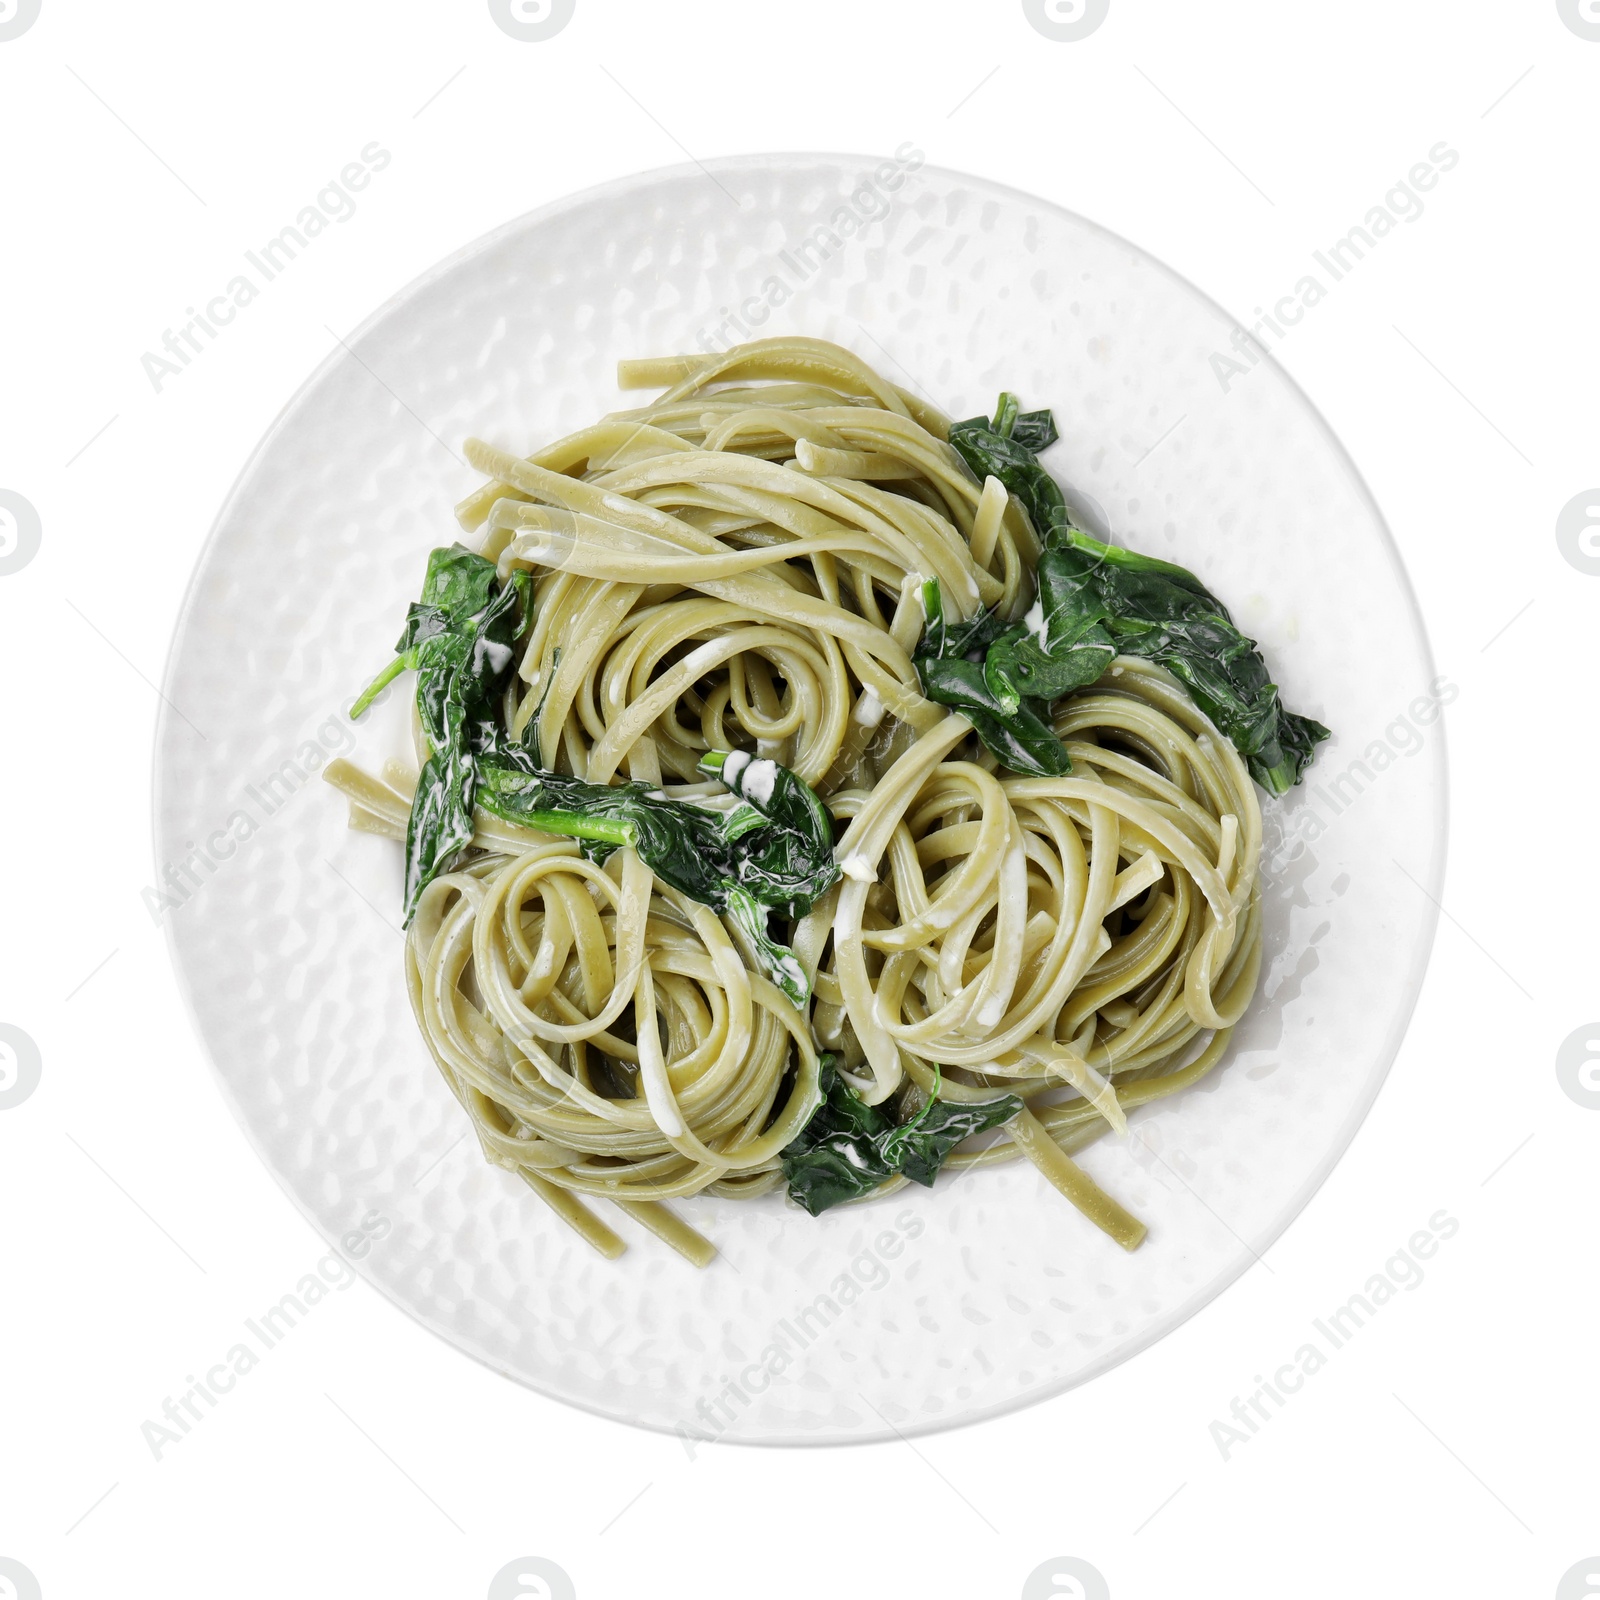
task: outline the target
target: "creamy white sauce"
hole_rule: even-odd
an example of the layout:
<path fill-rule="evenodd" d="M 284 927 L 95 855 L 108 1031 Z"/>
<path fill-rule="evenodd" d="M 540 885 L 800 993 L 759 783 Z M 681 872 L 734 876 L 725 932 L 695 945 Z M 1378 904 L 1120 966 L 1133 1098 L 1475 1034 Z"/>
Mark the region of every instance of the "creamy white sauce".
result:
<path fill-rule="evenodd" d="M 798 959 L 792 956 L 783 956 L 777 963 L 778 971 L 783 981 L 793 988 L 804 990 L 809 988 L 805 972 Z"/>
<path fill-rule="evenodd" d="M 653 1025 L 639 1041 L 639 1051 L 641 1071 L 647 1105 L 661 1132 L 669 1138 L 683 1137 L 685 1127 L 671 1092 L 658 1040 L 651 1037 Z"/>
<path fill-rule="evenodd" d="M 845 876 L 857 881 L 865 883 L 876 882 L 877 875 L 872 865 L 865 856 L 859 853 L 851 853 L 839 862 L 840 870 Z"/>
<path fill-rule="evenodd" d="M 854 720 L 863 727 L 873 728 L 880 724 L 885 714 L 884 704 L 873 691 L 867 690 L 862 695 L 855 706 L 853 714 Z"/>
<path fill-rule="evenodd" d="M 676 664 L 678 668 L 685 669 L 691 679 L 700 677 L 723 659 L 724 653 L 719 641 L 711 640 L 698 646 Z"/>
<path fill-rule="evenodd" d="M 747 798 L 759 805 L 769 804 L 772 798 L 777 776 L 777 765 L 767 758 L 749 762 L 741 790 Z M 724 769 L 725 776 L 734 759 L 730 757 Z"/>
<path fill-rule="evenodd" d="M 512 659 L 512 651 L 510 646 L 484 638 L 478 641 L 478 647 L 492 672 L 497 674 L 503 671 Z"/>

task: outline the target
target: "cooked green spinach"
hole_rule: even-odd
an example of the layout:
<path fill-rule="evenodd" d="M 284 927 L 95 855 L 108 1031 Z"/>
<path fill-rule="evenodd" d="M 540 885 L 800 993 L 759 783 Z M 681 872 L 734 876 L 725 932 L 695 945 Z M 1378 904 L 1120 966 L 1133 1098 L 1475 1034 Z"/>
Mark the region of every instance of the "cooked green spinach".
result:
<path fill-rule="evenodd" d="M 1050 411 L 1020 413 L 1016 397 L 1007 391 L 1001 395 L 994 418 L 975 417 L 951 424 L 948 439 L 980 483 L 994 475 L 1022 504 L 1040 541 L 1047 545 L 1073 525 L 1060 487 L 1036 457 L 1059 437 Z"/>
<path fill-rule="evenodd" d="M 1329 730 L 1317 721 L 1285 710 L 1255 643 L 1240 633 L 1223 604 L 1186 571 L 1103 543 L 1078 530 L 1070 530 L 1068 542 L 1046 551 L 1040 562 L 1040 606 L 1035 633 L 1026 628 L 1001 637 L 986 657 L 985 679 L 1001 691 L 1044 693 L 1053 697 L 1094 681 L 1118 652 L 1156 661 L 1185 685 L 1194 701 L 1246 760 L 1253 777 L 1273 796 L 1292 788 Z"/>
<path fill-rule="evenodd" d="M 989 1102 L 961 1103 L 932 1098 L 910 1122 L 897 1128 L 883 1141 L 883 1155 L 908 1179 L 930 1188 L 943 1162 L 957 1144 L 968 1137 L 1010 1121 L 1024 1107 L 1020 1097 L 1007 1094 Z"/>
<path fill-rule="evenodd" d="M 421 600 L 411 605 L 394 659 L 353 704 L 351 717 L 359 717 L 388 683 L 407 668 L 417 672 L 416 703 L 430 751 L 419 778 L 406 836 L 404 922 L 409 925 L 423 889 L 471 839 L 473 810 L 481 760 L 501 739 L 497 705 L 515 664 L 515 649 L 529 620 L 529 580 L 520 571 L 503 585 L 498 582 L 494 565 L 459 544 L 431 552 Z"/>
<path fill-rule="evenodd" d="M 781 1158 L 790 1197 L 813 1216 L 844 1202 L 865 1196 L 897 1174 L 930 1188 L 943 1161 L 960 1140 L 1013 1119 L 1023 1107 L 1022 1100 L 1012 1094 L 972 1105 L 939 1100 L 937 1078 L 934 1095 L 908 1123 L 897 1125 L 877 1107 L 868 1105 L 838 1073 L 835 1056 L 823 1055 L 819 1081 L 825 1099 L 800 1133 L 784 1150 Z"/>
<path fill-rule="evenodd" d="M 782 1152 L 781 1159 L 790 1197 L 813 1216 L 844 1202 L 867 1194 L 896 1173 L 882 1154 L 881 1143 L 894 1126 L 878 1108 L 867 1105 L 839 1076 L 832 1055 L 821 1056 L 820 1084 L 825 1099 L 795 1139 Z"/>
<path fill-rule="evenodd" d="M 1050 726 L 1047 700 L 1033 696 L 996 696 L 985 672 L 986 654 L 1010 627 L 992 611 L 984 611 L 966 624 L 946 625 L 939 580 L 930 578 L 923 584 L 924 630 L 913 659 L 925 696 L 967 716 L 982 741 L 1009 769 L 1033 776 L 1059 776 L 1071 770 L 1067 751 Z"/>
<path fill-rule="evenodd" d="M 1044 719 L 1039 707 L 1096 681 L 1118 652 L 1156 661 L 1183 683 L 1196 703 L 1245 758 L 1254 779 L 1275 796 L 1295 785 L 1329 731 L 1319 722 L 1284 709 L 1258 648 L 1235 625 L 1225 605 L 1193 574 L 1179 566 L 1101 542 L 1074 525 L 1060 489 L 1036 457 L 1057 435 L 1050 412 L 1019 413 L 1015 396 L 1002 394 L 994 419 L 973 418 L 951 425 L 950 441 L 979 481 L 992 474 L 1021 502 L 1044 546 L 1037 570 L 1038 599 L 1023 622 L 996 629 L 992 623 L 968 625 L 984 651 L 979 669 L 970 644 L 957 664 L 935 668 L 935 679 L 946 692 L 935 693 L 924 673 L 925 693 L 969 714 L 982 741 L 1003 761 L 1024 773 L 1066 771 L 1065 749 L 1055 758 L 1039 740 L 1033 724 Z M 931 628 L 916 658 L 920 670 Z M 1017 766 L 1012 756 L 1020 751 L 1028 765 Z"/>

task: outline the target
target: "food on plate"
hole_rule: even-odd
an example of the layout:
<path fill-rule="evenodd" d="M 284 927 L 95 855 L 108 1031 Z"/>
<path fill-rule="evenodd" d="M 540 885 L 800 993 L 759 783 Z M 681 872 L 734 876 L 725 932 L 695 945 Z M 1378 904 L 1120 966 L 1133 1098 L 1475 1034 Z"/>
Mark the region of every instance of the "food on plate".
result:
<path fill-rule="evenodd" d="M 603 1254 L 624 1246 L 595 1202 L 612 1204 L 702 1266 L 715 1252 L 667 1203 L 694 1194 L 747 1199 L 781 1188 L 809 1214 L 1023 1156 L 1113 1240 L 1134 1249 L 1146 1230 L 1071 1158 L 1141 1105 L 1186 1088 L 1215 1067 L 1254 994 L 1261 958 L 1259 787 L 1275 797 L 1295 785 L 1328 729 L 1284 708 L 1260 653 L 1205 585 L 1186 569 L 1101 541 L 1081 528 L 1040 457 L 1057 439 L 1053 417 L 1003 394 L 994 415 L 953 423 L 837 345 L 791 336 L 706 354 L 621 363 L 622 385 L 665 391 L 523 458 L 472 440 L 466 454 L 487 481 L 457 509 L 468 544 L 436 548 L 391 660 L 354 713 L 404 671 L 415 673 L 415 759 L 371 775 L 341 760 L 326 775 L 350 797 L 352 825 L 403 841 L 406 980 L 421 1033 L 491 1161 L 513 1171 Z"/>

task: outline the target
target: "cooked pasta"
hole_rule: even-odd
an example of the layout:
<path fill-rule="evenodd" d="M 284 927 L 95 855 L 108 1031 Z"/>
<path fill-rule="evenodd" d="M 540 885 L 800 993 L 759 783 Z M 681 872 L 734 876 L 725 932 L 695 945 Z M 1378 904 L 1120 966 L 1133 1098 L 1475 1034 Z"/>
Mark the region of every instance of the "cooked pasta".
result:
<path fill-rule="evenodd" d="M 950 441 L 950 422 L 843 349 L 811 339 L 778 337 L 716 355 L 622 362 L 623 387 L 667 386 L 654 404 L 616 414 L 524 458 L 473 440 L 467 455 L 488 480 L 458 510 L 501 585 L 527 573 L 528 610 L 496 708 L 503 738 L 555 775 L 712 812 L 761 803 L 785 768 L 822 798 L 837 834 L 825 892 L 773 917 L 774 960 L 744 920 L 673 887 L 632 846 L 595 848 L 597 832 L 551 832 L 489 807 L 481 778 L 467 844 L 418 890 L 404 950 L 409 995 L 422 1035 L 490 1159 L 514 1173 L 605 1255 L 624 1248 L 598 1203 L 610 1203 L 702 1266 L 715 1252 L 666 1203 L 695 1193 L 742 1200 L 782 1187 L 786 1161 L 832 1085 L 851 1115 L 904 1131 L 937 1102 L 945 1115 L 1015 1095 L 1006 1120 L 947 1154 L 951 1174 L 1022 1156 L 1105 1232 L 1131 1250 L 1146 1231 L 1071 1158 L 1142 1104 L 1186 1088 L 1216 1065 L 1255 991 L 1261 958 L 1260 809 L 1247 762 L 1180 681 L 1146 653 L 1113 653 L 1099 677 L 1047 707 L 1064 771 L 1020 771 L 1002 761 L 963 711 L 929 697 L 919 665 L 930 579 L 952 628 L 1036 619 L 1043 532 L 996 475 L 980 480 Z M 353 826 L 413 839 L 416 772 L 395 763 L 374 778 L 341 761 L 328 774 L 350 797 Z M 880 1195 L 917 1175 L 910 1165 L 871 1186 Z M 419 719 L 418 765 L 435 753 Z M 703 761 L 729 751 L 720 782 Z"/>

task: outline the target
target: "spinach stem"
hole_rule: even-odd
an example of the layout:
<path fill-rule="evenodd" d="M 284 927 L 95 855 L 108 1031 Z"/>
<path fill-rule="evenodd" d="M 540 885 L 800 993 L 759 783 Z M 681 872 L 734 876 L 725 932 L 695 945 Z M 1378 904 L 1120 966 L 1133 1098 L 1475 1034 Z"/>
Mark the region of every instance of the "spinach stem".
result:
<path fill-rule="evenodd" d="M 1013 392 L 1003 391 L 1000 396 L 992 425 L 993 431 L 1003 438 L 1009 438 L 1012 434 L 1020 409 L 1020 403 L 1018 398 Z"/>
<path fill-rule="evenodd" d="M 624 819 L 586 816 L 572 812 L 553 810 L 519 813 L 514 820 L 524 825 L 547 832 L 594 840 L 618 846 L 632 846 L 635 839 L 633 826 Z"/>
<path fill-rule="evenodd" d="M 382 691 L 411 664 L 406 654 L 396 656 L 384 670 L 377 675 L 352 705 L 349 714 L 352 720 L 358 719 Z"/>

